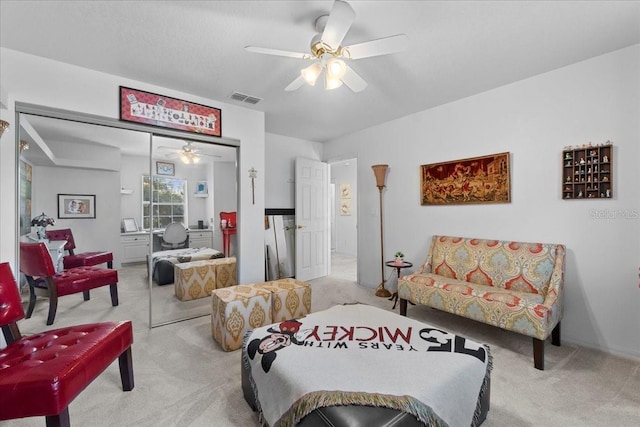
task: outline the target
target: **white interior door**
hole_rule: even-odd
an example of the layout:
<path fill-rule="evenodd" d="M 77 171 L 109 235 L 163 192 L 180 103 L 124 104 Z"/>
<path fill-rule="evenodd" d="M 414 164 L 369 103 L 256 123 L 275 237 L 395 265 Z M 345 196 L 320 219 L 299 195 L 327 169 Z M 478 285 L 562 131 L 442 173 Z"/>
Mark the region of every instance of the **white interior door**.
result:
<path fill-rule="evenodd" d="M 328 164 L 310 159 L 296 158 L 295 177 L 296 186 L 295 203 L 296 229 L 295 243 L 296 251 L 296 279 L 304 281 L 328 275 L 329 267 L 329 219 L 328 196 L 329 179 L 328 174 Z"/>

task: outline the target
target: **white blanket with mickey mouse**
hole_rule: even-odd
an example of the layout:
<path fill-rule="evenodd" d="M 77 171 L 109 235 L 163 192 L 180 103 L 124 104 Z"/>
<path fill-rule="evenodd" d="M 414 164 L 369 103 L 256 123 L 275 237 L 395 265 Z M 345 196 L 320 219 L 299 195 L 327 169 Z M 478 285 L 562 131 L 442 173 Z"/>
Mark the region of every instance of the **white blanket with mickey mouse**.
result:
<path fill-rule="evenodd" d="M 335 306 L 327 310 L 311 314 L 301 319 L 288 321 L 260 328 L 246 334 L 243 354 L 244 362 L 250 367 L 251 379 L 263 423 L 273 427 L 293 425 L 318 407 L 341 405 L 383 406 L 411 413 L 426 425 L 474 426 L 479 415 L 481 391 L 488 385 L 491 367 L 491 359 L 489 347 L 382 309 L 360 304 Z"/>

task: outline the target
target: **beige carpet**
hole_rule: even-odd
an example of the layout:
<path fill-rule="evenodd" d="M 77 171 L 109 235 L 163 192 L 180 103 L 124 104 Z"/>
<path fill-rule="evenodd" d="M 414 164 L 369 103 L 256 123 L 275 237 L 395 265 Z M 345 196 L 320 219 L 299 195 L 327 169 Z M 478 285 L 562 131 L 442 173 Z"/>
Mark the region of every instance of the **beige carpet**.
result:
<path fill-rule="evenodd" d="M 117 361 L 72 402 L 70 409 L 71 424 L 75 426 L 258 426 L 257 417 L 244 402 L 240 385 L 240 352 L 223 352 L 211 338 L 209 317 L 202 317 L 152 329 L 148 328 L 148 296 L 146 290 L 146 275 L 138 268 L 120 269 L 120 307 L 111 307 L 107 288 L 93 291 L 91 301 L 83 302 L 81 294 L 60 298 L 57 320 L 53 327 L 45 327 L 47 303 L 40 300 L 33 317 L 20 323 L 22 333 L 32 333 L 46 329 L 96 321 L 133 319 L 135 339 L 133 354 L 136 387 L 132 392 L 122 393 Z M 619 358 L 566 343 L 561 348 L 546 344 L 546 371 L 538 371 L 533 368 L 531 339 L 424 307 L 409 306 L 410 317 L 490 345 L 493 355 L 494 367 L 492 376 L 491 407 L 485 426 L 640 426 L 640 361 Z M 311 282 L 313 289 L 313 311 L 318 311 L 336 304 L 356 302 L 367 303 L 391 310 L 392 302 L 375 297 L 373 291 L 345 280 L 325 278 Z M 1 426 L 45 426 L 43 417 L 0 422 Z M 411 381 L 400 377 L 398 381 Z"/>

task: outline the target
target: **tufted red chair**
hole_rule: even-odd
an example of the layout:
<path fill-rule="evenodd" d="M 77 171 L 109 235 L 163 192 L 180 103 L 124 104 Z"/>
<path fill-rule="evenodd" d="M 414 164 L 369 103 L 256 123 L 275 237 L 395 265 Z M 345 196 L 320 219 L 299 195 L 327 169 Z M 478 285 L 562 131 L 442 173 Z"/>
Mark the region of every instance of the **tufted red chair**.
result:
<path fill-rule="evenodd" d="M 30 300 L 26 318 L 30 318 L 35 307 L 36 297 L 40 295 L 49 297 L 49 312 L 46 325 L 52 325 L 57 311 L 58 297 L 81 292 L 86 302 L 90 299 L 89 290 L 109 284 L 112 303 L 113 307 L 118 305 L 118 293 L 117 289 L 118 275 L 117 270 L 95 267 L 76 267 L 56 273 L 51 257 L 45 244 L 41 242 L 34 243 L 20 242 L 20 271 L 26 276 L 30 289 Z"/>
<path fill-rule="evenodd" d="M 118 357 L 123 391 L 131 391 L 134 387 L 131 346 L 133 342 L 132 326 L 130 321 L 96 323 L 51 330 L 26 337 L 21 335 L 17 322 L 25 317 L 18 288 L 8 263 L 0 263 L 0 325 L 8 346 L 0 351 L 0 421 L 26 417 L 45 416 L 47 427 L 70 426 L 68 404 Z"/>
<path fill-rule="evenodd" d="M 76 246 L 71 229 L 59 229 L 55 230 L 46 230 L 46 236 L 48 240 L 64 240 L 67 242 L 64 248 L 69 254 L 63 257 L 63 261 L 64 269 L 68 269 L 82 266 L 87 267 L 107 263 L 108 268 L 112 268 L 113 256 L 111 252 L 85 252 L 77 254 L 74 253 Z"/>

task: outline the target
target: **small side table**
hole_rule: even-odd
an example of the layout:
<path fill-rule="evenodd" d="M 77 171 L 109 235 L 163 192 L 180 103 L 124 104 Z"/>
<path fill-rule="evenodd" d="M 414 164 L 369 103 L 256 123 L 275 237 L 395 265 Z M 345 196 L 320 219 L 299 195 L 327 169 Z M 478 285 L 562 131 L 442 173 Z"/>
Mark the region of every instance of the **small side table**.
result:
<path fill-rule="evenodd" d="M 222 227 L 221 225 L 221 229 L 223 236 L 223 252 L 225 257 L 229 257 L 230 255 L 231 236 L 237 234 L 237 229 L 234 227 Z"/>
<path fill-rule="evenodd" d="M 402 269 L 411 267 L 414 265 L 410 262 L 407 262 L 403 260 L 402 264 L 397 263 L 394 259 L 393 261 L 389 261 L 385 262 L 385 265 L 389 267 L 396 268 L 397 272 L 398 279 L 400 278 L 401 272 Z M 398 301 L 398 294 L 397 289 L 391 296 L 390 301 L 394 301 L 394 305 L 393 305 L 392 309 L 395 309 Z"/>
<path fill-rule="evenodd" d="M 64 254 L 65 250 L 64 248 L 67 243 L 67 240 L 53 240 L 47 241 L 45 243 L 52 259 L 53 264 L 56 272 L 60 272 L 64 270 L 63 261 Z"/>

